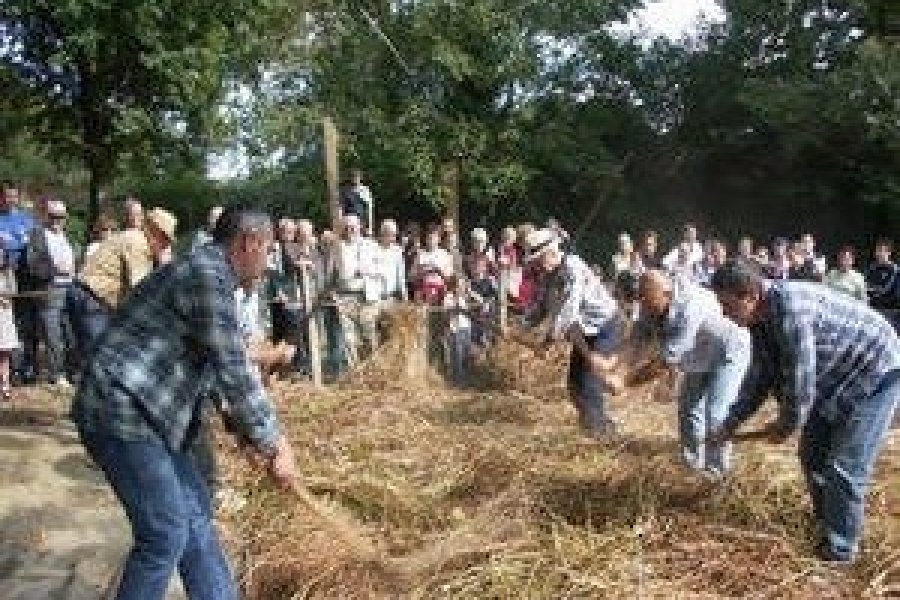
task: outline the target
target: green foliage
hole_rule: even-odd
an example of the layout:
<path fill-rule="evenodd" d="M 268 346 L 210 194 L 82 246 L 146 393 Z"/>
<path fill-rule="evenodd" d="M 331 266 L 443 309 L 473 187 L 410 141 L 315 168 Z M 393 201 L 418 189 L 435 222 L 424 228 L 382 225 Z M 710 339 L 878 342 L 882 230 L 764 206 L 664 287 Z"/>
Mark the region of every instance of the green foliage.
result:
<path fill-rule="evenodd" d="M 0 6 L 0 25 L 22 39 L 24 55 L 3 54 L 0 134 L 13 141 L 0 159 L 0 170 L 31 181 L 63 186 L 59 173 L 70 173 L 73 190 L 84 180 L 67 157 L 83 161 L 95 179 L 121 190 L 136 189 L 148 202 L 173 208 L 186 228 L 194 227 L 213 203 L 258 202 L 278 213 L 327 219 L 322 162 L 321 117 L 333 116 L 341 132 L 341 168 L 363 168 L 378 200 L 377 214 L 429 220 L 444 210 L 453 187 L 446 175 L 458 168 L 463 227 L 560 217 L 589 255 L 608 251 L 614 233 L 651 227 L 674 235 L 683 219 L 697 221 L 705 231 L 722 236 L 792 234 L 811 228 L 828 240 L 864 242 L 866 234 L 895 233 L 900 227 L 900 55 L 897 43 L 880 36 L 879 0 L 726 0 L 727 24 L 704 23 L 697 35 L 681 41 L 622 39 L 605 27 L 636 6 L 633 0 L 473 0 L 468 2 L 319 0 L 293 5 L 284 0 L 157 1 L 69 0 L 12 0 Z M 250 178 L 223 184 L 207 182 L 202 173 L 205 152 L 239 141 L 248 152 Z"/>
<path fill-rule="evenodd" d="M 7 0 L 0 5 L 0 26 L 8 40 L 0 58 L 12 97 L 16 99 L 23 122 L 39 142 L 48 145 L 56 155 L 81 159 L 91 175 L 92 195 L 96 201 L 99 187 L 111 181 L 120 165 L 145 164 L 174 153 L 184 160 L 200 160 L 194 144 L 212 129 L 223 80 L 246 54 L 258 55 L 259 39 L 255 32 L 274 25 L 273 17 L 285 6 L 276 0 L 193 0 L 189 3 L 178 0 Z"/>

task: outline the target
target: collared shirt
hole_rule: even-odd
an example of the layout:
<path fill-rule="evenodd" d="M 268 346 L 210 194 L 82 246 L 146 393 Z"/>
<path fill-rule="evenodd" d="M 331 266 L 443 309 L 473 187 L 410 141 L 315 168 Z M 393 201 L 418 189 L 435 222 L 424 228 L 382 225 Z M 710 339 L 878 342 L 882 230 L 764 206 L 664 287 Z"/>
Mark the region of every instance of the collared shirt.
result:
<path fill-rule="evenodd" d="M 380 284 L 377 270 L 379 247 L 373 240 L 365 237 L 360 237 L 353 240 L 342 240 L 339 247 L 337 268 L 338 292 L 364 293 L 366 300 L 380 299 Z"/>
<path fill-rule="evenodd" d="M 402 247 L 396 244 L 392 244 L 388 248 L 379 244 L 377 258 L 377 269 L 382 281 L 382 298 L 391 298 L 406 301 L 408 297 L 406 282 L 405 264 Z"/>
<path fill-rule="evenodd" d="M 85 368 L 82 382 L 73 402 L 72 417 L 83 429 L 103 431 L 125 440 L 161 439 L 171 450 L 183 450 L 199 420 L 206 390 L 213 386 L 228 405 L 231 419 L 240 433 L 262 451 L 272 452 L 279 434 L 276 415 L 248 357 L 240 327 L 235 300 L 236 278 L 222 248 L 216 244 L 209 244 L 161 268 L 141 282 L 124 304 L 100 338 Z"/>
<path fill-rule="evenodd" d="M 692 242 L 686 255 L 683 254 L 683 249 L 681 244 L 672 249 L 669 253 L 664 256 L 661 262 L 662 266 L 668 270 L 672 271 L 676 271 L 682 268 L 690 269 L 697 263 L 703 260 L 704 254 L 703 245 L 699 242 Z"/>
<path fill-rule="evenodd" d="M 86 258 L 78 279 L 111 308 L 119 305 L 127 293 L 154 269 L 153 256 L 145 235 L 140 230 L 127 230 L 113 234 L 109 239 L 100 243 L 94 252 Z"/>
<path fill-rule="evenodd" d="M 729 427 L 733 428 L 750 415 L 770 388 L 775 387 L 778 392 L 781 422 L 787 427 L 801 427 L 812 409 L 827 419 L 835 420 L 854 403 L 872 395 L 886 374 L 900 367 L 900 340 L 890 323 L 874 310 L 842 293 L 833 291 L 822 285 L 808 282 L 782 281 L 767 284 L 765 315 L 754 328 L 754 357 L 759 379 L 743 391 L 729 418 Z"/>
<path fill-rule="evenodd" d="M 190 250 L 192 251 L 196 249 L 213 241 L 213 236 L 208 230 L 204 229 L 200 229 L 195 232 L 192 238 L 190 246 Z"/>
<path fill-rule="evenodd" d="M 556 271 L 541 282 L 535 306 L 544 306 L 551 321 L 550 336 L 556 339 L 563 337 L 572 325 L 578 325 L 586 336 L 594 336 L 614 319 L 618 313 L 618 305 L 601 280 L 585 262 L 578 255 L 567 254 Z M 559 300 L 554 302 L 554 296 Z"/>
<path fill-rule="evenodd" d="M 706 288 L 684 279 L 676 279 L 673 283 L 673 294 L 668 313 L 662 321 L 662 356 L 667 364 L 679 367 L 686 372 L 708 372 L 718 364 L 723 363 L 733 354 L 745 351 L 750 347 L 750 333 L 733 322 L 724 315 L 715 294 Z"/>

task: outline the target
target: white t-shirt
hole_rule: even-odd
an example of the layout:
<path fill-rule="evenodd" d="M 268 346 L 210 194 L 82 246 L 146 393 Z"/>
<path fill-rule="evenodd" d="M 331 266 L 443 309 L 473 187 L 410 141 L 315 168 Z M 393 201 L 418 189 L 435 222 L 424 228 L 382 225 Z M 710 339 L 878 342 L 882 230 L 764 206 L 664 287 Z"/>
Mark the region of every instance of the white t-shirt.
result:
<path fill-rule="evenodd" d="M 421 270 L 426 272 L 430 270 L 439 270 L 443 277 L 454 273 L 454 262 L 452 254 L 443 248 L 439 248 L 432 251 L 424 250 L 419 254 L 417 264 Z"/>
<path fill-rule="evenodd" d="M 55 281 L 62 281 L 66 280 L 71 281 L 71 274 L 74 273 L 74 254 L 73 249 L 64 232 L 55 232 L 48 229 L 45 234 L 48 250 L 55 272 L 60 273 L 68 273 L 69 275 L 53 277 Z"/>

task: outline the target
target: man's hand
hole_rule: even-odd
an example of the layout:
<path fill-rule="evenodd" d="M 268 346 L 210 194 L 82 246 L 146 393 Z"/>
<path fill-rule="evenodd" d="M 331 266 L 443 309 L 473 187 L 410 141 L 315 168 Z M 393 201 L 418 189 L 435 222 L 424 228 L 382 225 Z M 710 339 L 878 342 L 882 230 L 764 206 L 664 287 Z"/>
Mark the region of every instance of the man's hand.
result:
<path fill-rule="evenodd" d="M 608 392 L 615 396 L 621 394 L 625 388 L 623 375 L 617 373 L 607 372 L 599 376 L 604 386 Z"/>
<path fill-rule="evenodd" d="M 275 454 L 270 459 L 267 469 L 270 475 L 274 480 L 277 486 L 285 491 L 292 491 L 296 486 L 296 470 L 293 450 L 286 437 L 282 435 L 277 442 Z"/>
<path fill-rule="evenodd" d="M 588 355 L 588 362 L 591 369 L 598 377 L 603 377 L 618 366 L 618 357 L 614 355 L 608 355 L 598 352 L 590 352 Z M 624 388 L 624 381 L 621 382 Z"/>

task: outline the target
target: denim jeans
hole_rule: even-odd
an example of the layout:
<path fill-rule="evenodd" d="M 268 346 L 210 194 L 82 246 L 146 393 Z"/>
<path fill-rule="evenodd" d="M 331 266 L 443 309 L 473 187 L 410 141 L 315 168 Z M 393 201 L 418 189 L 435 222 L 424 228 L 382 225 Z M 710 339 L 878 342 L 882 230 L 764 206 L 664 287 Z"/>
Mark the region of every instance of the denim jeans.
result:
<path fill-rule="evenodd" d="M 731 469 L 732 448 L 730 443 L 715 445 L 706 444 L 704 440 L 710 433 L 719 429 L 725 421 L 733 404 L 737 398 L 751 362 L 752 350 L 749 336 L 739 344 L 735 344 L 726 357 L 717 363 L 708 372 L 690 372 L 685 374 L 679 396 L 678 416 L 682 459 L 690 468 L 707 472 L 717 477 L 724 475 Z"/>
<path fill-rule="evenodd" d="M 579 414 L 579 419 L 583 427 L 589 430 L 606 428 L 611 422 L 605 408 L 604 388 L 602 382 L 592 371 L 587 358 L 574 350 L 570 359 L 568 378 L 568 389 L 573 402 Z M 613 320 L 598 332 L 596 336 L 586 336 L 587 345 L 594 351 L 606 353 L 611 353 L 617 350 L 621 342 L 622 336 L 622 324 L 617 320 Z"/>
<path fill-rule="evenodd" d="M 73 332 L 78 348 L 78 356 L 85 357 L 107 327 L 110 319 L 110 312 L 108 308 L 99 302 L 97 298 L 80 284 L 76 283 L 69 287 L 66 301 L 66 305 Z"/>
<path fill-rule="evenodd" d="M 47 353 L 48 378 L 50 382 L 54 382 L 66 375 L 68 353 L 72 344 L 71 336 L 68 329 L 66 304 L 68 291 L 72 284 L 54 284 L 49 285 L 47 298 L 40 305 L 39 311 L 43 337 Z"/>
<path fill-rule="evenodd" d="M 455 385 L 466 385 L 469 380 L 472 356 L 472 329 L 468 327 L 459 327 L 459 328 L 447 331 L 445 339 L 447 354 L 446 359 L 450 381 Z"/>
<path fill-rule="evenodd" d="M 127 558 L 116 598 L 120 600 L 162 600 L 166 593 L 170 578 L 177 567 L 187 594 L 192 600 L 237 600 L 237 590 L 214 526 L 209 492 L 190 455 L 184 452 L 171 453 L 159 440 L 125 441 L 101 432 L 81 430 L 80 436 L 90 456 L 102 469 L 130 521 L 134 544 Z"/>
<path fill-rule="evenodd" d="M 853 399 L 834 421 L 823 418 L 814 408 L 802 431 L 799 448 L 800 460 L 811 497 L 815 517 L 827 552 L 835 560 L 849 561 L 854 558 L 863 527 L 865 496 L 879 451 L 882 446 L 900 395 L 900 369 L 886 375 L 871 397 Z"/>

